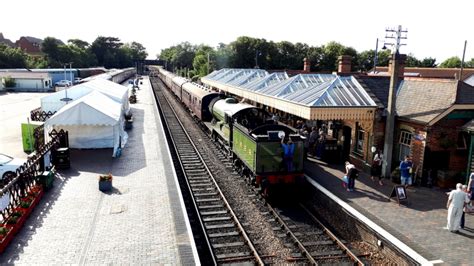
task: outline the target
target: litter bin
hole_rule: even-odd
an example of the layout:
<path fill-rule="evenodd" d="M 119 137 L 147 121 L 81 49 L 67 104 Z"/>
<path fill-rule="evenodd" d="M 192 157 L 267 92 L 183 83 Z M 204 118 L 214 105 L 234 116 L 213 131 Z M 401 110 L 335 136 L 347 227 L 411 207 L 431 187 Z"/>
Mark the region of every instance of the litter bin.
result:
<path fill-rule="evenodd" d="M 70 168 L 70 160 L 69 149 L 67 148 L 59 148 L 55 150 L 53 154 L 53 163 L 57 169 L 66 169 Z"/>
<path fill-rule="evenodd" d="M 44 171 L 39 177 L 39 183 L 44 187 L 42 188 L 46 191 L 50 189 L 53 185 L 54 177 L 54 168 L 51 169 L 46 171 Z"/>

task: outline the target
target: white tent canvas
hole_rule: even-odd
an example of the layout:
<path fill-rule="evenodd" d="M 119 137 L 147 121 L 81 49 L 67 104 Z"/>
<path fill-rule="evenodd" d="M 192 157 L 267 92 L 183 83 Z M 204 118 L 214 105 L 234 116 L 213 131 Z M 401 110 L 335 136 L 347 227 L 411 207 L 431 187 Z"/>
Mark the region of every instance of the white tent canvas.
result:
<path fill-rule="evenodd" d="M 113 100 L 121 104 L 122 113 L 128 113 L 130 108 L 128 98 L 128 88 L 126 87 L 110 81 L 101 79 L 98 79 L 77 85 L 41 98 L 41 107 L 43 111 L 48 112 L 48 111 L 55 112 L 59 110 L 66 105 L 66 101 L 64 101 L 65 98 L 69 98 L 74 101 L 83 97 L 87 95 L 93 91 L 97 91 L 108 97 Z"/>
<path fill-rule="evenodd" d="M 69 146 L 72 148 L 84 149 L 95 148 L 114 148 L 113 156 L 115 156 L 119 147 L 123 148 L 127 141 L 128 136 L 124 129 L 124 120 L 121 108 L 121 104 L 116 102 L 99 92 L 93 91 L 87 95 L 67 105 L 55 114 L 45 122 L 45 139 L 49 138 L 48 133 L 53 129 L 63 129 L 69 132 Z"/>

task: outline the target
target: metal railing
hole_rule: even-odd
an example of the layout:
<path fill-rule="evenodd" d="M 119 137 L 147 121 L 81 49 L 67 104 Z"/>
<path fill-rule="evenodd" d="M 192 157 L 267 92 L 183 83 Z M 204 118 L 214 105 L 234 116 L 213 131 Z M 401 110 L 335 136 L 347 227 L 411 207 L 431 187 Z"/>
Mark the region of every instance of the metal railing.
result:
<path fill-rule="evenodd" d="M 27 160 L 24 164 L 17 168 L 14 174 L 8 175 L 0 181 L 0 201 L 3 208 L 0 211 L 2 222 L 4 222 L 20 204 L 21 198 L 26 196 L 29 191 L 38 184 L 38 177 L 44 170 L 44 163 L 45 155 L 53 149 L 67 146 L 68 132 L 61 129 L 58 131 L 53 130 L 50 134 L 52 139 L 49 142 L 39 146 L 37 150 Z"/>

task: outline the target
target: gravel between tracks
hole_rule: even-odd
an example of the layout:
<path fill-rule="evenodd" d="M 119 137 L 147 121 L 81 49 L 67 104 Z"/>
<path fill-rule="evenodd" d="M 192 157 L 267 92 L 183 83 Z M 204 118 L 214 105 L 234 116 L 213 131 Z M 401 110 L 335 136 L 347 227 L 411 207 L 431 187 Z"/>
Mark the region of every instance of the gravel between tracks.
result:
<path fill-rule="evenodd" d="M 286 258 L 290 257 L 291 251 L 285 246 L 272 228 L 270 224 L 259 210 L 258 204 L 262 204 L 257 196 L 249 196 L 253 193 L 239 175 L 234 173 L 222 163 L 222 159 L 218 158 L 216 154 L 220 152 L 210 139 L 190 116 L 181 104 L 177 102 L 173 95 L 167 90 L 164 91 L 168 99 L 190 136 L 192 137 L 200 152 L 205 154 L 204 158 L 209 165 L 221 189 L 240 221 L 243 225 L 253 243 L 256 245 L 260 255 L 269 256 L 265 261 L 271 263 L 281 264 L 279 263 L 289 264 Z M 172 96 L 173 100 L 169 100 L 170 96 Z"/>

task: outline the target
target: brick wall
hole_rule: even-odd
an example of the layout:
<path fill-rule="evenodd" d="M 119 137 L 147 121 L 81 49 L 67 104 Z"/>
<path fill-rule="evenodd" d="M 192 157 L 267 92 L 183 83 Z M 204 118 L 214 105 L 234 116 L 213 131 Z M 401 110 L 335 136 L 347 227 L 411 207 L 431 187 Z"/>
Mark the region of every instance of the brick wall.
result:
<path fill-rule="evenodd" d="M 22 37 L 16 42 L 17 46 L 21 48 L 24 51 L 29 54 L 36 54 L 41 53 L 40 47 L 39 44 L 34 44 L 28 41 L 26 38 Z"/>

